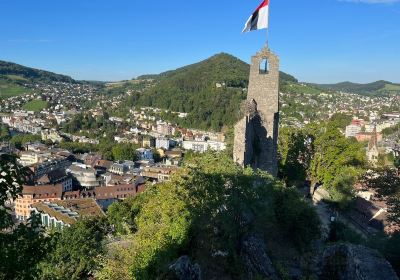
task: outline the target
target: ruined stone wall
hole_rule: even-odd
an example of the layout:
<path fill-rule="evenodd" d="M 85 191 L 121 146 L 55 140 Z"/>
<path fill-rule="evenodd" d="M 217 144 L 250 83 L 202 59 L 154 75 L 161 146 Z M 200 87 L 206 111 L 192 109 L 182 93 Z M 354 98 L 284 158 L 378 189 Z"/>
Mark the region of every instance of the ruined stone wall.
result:
<path fill-rule="evenodd" d="M 256 108 L 256 113 L 247 112 L 246 116 L 235 126 L 234 159 L 237 163 L 243 166 L 250 166 L 267 171 L 276 177 L 277 173 L 277 145 L 279 121 L 279 60 L 277 56 L 271 52 L 267 46 L 254 56 L 253 56 L 250 70 L 249 85 L 247 100 L 248 104 L 255 104 Z M 264 67 L 266 61 L 268 66 Z"/>

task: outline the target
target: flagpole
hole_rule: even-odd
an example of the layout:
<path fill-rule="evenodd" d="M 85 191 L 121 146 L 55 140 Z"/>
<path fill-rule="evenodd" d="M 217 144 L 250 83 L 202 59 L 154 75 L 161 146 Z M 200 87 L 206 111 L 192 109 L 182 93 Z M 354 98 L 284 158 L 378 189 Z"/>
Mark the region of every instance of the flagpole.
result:
<path fill-rule="evenodd" d="M 266 41 L 266 45 L 269 50 L 268 40 L 269 40 L 269 14 L 268 16 L 267 22 L 268 21 L 267 25 L 266 36 L 267 36 Z M 268 1 L 268 15 L 269 13 L 270 15 L 271 1 Z"/>

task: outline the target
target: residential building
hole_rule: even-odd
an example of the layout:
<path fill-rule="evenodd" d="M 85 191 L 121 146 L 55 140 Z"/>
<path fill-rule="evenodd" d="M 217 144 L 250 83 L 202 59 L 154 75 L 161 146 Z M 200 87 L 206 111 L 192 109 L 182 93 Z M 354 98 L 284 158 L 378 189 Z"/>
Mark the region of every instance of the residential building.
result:
<path fill-rule="evenodd" d="M 62 197 L 62 192 L 63 188 L 62 184 L 55 184 L 57 185 L 52 185 L 32 186 L 24 185 L 21 195 L 15 200 L 15 213 L 17 219 L 23 221 L 28 219 L 32 210 L 31 206 L 35 203 L 40 202 L 50 202 L 56 200 L 60 200 Z"/>
<path fill-rule="evenodd" d="M 140 149 L 136 149 L 136 153 L 138 158 L 138 160 L 153 160 L 153 153 L 151 149 L 139 148 Z"/>
<path fill-rule="evenodd" d="M 157 149 L 164 148 L 162 149 L 169 150 L 172 146 L 172 141 L 170 139 L 166 138 L 157 138 L 156 141 L 156 147 L 155 145 L 156 149 Z"/>
<path fill-rule="evenodd" d="M 39 214 L 43 226 L 60 230 L 66 227 L 73 225 L 79 218 L 96 217 L 104 216 L 105 215 L 103 211 L 93 198 L 88 198 L 84 199 L 64 200 L 53 201 L 51 202 L 39 202 L 32 205 L 32 214 Z"/>

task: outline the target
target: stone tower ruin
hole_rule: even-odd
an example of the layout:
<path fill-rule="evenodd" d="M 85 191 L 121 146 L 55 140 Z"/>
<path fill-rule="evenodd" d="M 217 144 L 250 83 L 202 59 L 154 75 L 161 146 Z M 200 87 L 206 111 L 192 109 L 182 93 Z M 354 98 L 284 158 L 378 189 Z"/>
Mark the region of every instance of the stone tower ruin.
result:
<path fill-rule="evenodd" d="M 234 161 L 243 167 L 250 166 L 255 169 L 260 169 L 268 172 L 275 177 L 278 171 L 277 156 L 277 145 L 279 121 L 279 58 L 269 50 L 267 44 L 262 50 L 252 57 L 250 72 L 247 100 L 243 103 L 241 111 L 241 118 L 235 126 L 234 148 L 233 153 Z"/>

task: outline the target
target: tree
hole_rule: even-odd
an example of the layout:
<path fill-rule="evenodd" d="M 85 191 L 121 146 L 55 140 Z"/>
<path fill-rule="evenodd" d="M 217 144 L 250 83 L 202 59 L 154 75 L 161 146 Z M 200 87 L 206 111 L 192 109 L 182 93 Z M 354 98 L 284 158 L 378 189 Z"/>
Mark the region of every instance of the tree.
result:
<path fill-rule="evenodd" d="M 43 235 L 41 226 L 36 217 L 32 217 L 27 224 L 21 224 L 12 228 L 13 224 L 9 207 L 5 204 L 8 199 L 15 200 L 22 190 L 22 186 L 29 174 L 29 170 L 18 165 L 14 156 L 4 154 L 0 156 L 0 250 L 0 279 L 34 279 L 37 275 L 37 265 L 43 258 L 46 252 L 48 238 Z"/>
<path fill-rule="evenodd" d="M 340 130 L 345 130 L 346 126 L 347 126 L 351 123 L 352 119 L 352 116 L 350 115 L 345 114 L 341 113 L 336 113 L 332 115 L 330 119 L 330 124 L 335 127 L 342 129 Z"/>
<path fill-rule="evenodd" d="M 13 136 L 10 141 L 11 144 L 15 145 L 16 148 L 21 149 L 27 143 L 32 142 L 41 141 L 41 137 L 40 135 L 26 134 L 18 134 L 14 136 Z"/>
<path fill-rule="evenodd" d="M 107 232 L 107 223 L 101 219 L 84 219 L 78 221 L 70 227 L 64 228 L 62 232 L 57 232 L 52 236 L 52 240 L 44 261 L 39 264 L 40 271 L 40 275 L 39 279 L 90 279 L 95 271 L 98 267 L 98 259 L 104 252 L 104 248 L 103 241 Z"/>
<path fill-rule="evenodd" d="M 388 208 L 389 220 L 395 223 L 400 224 L 400 177 L 397 170 L 393 168 L 388 167 L 384 167 L 370 172 L 365 173 L 362 179 L 363 185 L 367 188 L 371 188 L 377 191 L 378 197 L 386 201 Z"/>
<path fill-rule="evenodd" d="M 287 186 L 296 185 L 302 185 L 306 179 L 310 163 L 313 153 L 310 138 L 304 131 L 290 128 L 282 128 L 279 133 L 278 148 L 280 157 L 279 166 L 279 177 L 285 181 Z"/>
<path fill-rule="evenodd" d="M 11 216 L 9 215 L 10 209 L 9 207 L 5 205 L 7 200 L 15 200 L 21 192 L 23 184 L 26 180 L 30 173 L 28 169 L 20 166 L 17 162 L 15 156 L 10 155 L 6 154 L 2 154 L 0 157 L 0 219 L 0 230 L 5 229 L 12 226 Z"/>
<path fill-rule="evenodd" d="M 333 197 L 340 198 L 338 202 L 351 201 L 352 195 L 347 191 L 352 187 L 351 183 L 364 172 L 366 161 L 365 151 L 362 145 L 354 139 L 344 137 L 335 126 L 331 126 L 329 122 L 326 125 L 312 128 L 314 151 L 314 155 L 311 161 L 310 168 L 310 174 L 313 181 L 323 183 L 324 187 L 328 189 Z M 346 204 L 342 202 L 342 207 Z"/>
<path fill-rule="evenodd" d="M 153 279 L 162 278 L 171 263 L 184 253 L 195 257 L 199 263 L 210 271 L 215 267 L 239 278 L 245 278 L 244 264 L 241 258 L 241 249 L 245 238 L 252 234 L 261 236 L 262 242 L 272 242 L 279 236 L 286 245 L 290 244 L 300 251 L 307 248 L 312 240 L 319 237 L 319 220 L 313 208 L 300 198 L 296 190 L 291 188 L 285 188 L 266 173 L 238 167 L 229 155 L 210 152 L 185 160 L 184 168 L 172 177 L 171 181 L 149 187 L 146 191 L 129 202 L 132 208 L 124 203 L 114 207 L 110 218 L 117 221 L 116 229 L 132 228 L 124 238 L 123 246 L 113 246 L 113 254 L 104 260 L 101 270 L 95 276 L 100 279 Z M 210 252 L 226 252 L 227 258 L 210 258 Z M 131 228 L 132 219 L 135 223 Z M 208 280 L 208 275 L 203 276 Z"/>
<path fill-rule="evenodd" d="M 137 147 L 135 145 L 127 143 L 119 143 L 121 144 L 117 144 L 112 147 L 112 153 L 114 160 L 126 160 L 135 161 L 137 157 L 136 153 L 136 149 Z"/>
<path fill-rule="evenodd" d="M 10 139 L 10 136 L 8 128 L 4 125 L 0 125 L 0 141 L 5 141 Z"/>
<path fill-rule="evenodd" d="M 400 156 L 394 156 L 393 164 L 395 168 L 397 168 L 399 171 L 400 167 Z"/>

